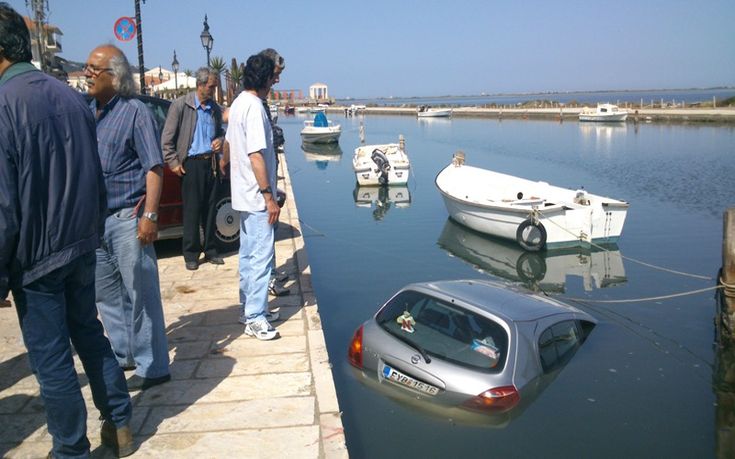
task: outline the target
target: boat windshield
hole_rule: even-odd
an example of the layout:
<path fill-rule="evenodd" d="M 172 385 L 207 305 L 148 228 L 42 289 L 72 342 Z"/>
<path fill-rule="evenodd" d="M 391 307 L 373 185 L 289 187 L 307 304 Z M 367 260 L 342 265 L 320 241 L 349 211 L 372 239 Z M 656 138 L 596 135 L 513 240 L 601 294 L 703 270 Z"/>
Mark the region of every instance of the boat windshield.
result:
<path fill-rule="evenodd" d="M 463 366 L 489 373 L 499 373 L 504 367 L 507 355 L 508 343 L 508 336 L 503 327 L 488 318 L 425 294 L 408 290 L 398 294 L 378 313 L 376 320 L 382 329 L 416 349 L 420 349 L 437 358 Z"/>

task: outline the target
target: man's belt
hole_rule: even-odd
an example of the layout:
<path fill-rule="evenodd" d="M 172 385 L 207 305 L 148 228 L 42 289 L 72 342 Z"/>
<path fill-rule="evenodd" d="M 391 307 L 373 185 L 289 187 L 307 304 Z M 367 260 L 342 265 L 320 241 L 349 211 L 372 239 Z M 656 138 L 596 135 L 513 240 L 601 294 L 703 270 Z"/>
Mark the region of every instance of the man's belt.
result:
<path fill-rule="evenodd" d="M 199 154 L 191 156 L 187 156 L 189 157 L 186 159 L 203 160 L 207 160 L 211 159 L 212 155 L 212 153 L 205 153 L 203 154 Z"/>

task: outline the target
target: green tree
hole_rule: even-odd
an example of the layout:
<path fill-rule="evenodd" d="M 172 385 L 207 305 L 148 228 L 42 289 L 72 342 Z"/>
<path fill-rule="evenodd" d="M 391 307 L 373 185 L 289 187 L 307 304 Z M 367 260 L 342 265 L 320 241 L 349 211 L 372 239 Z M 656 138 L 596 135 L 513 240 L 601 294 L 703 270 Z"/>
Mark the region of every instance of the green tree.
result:
<path fill-rule="evenodd" d="M 186 69 L 184 72 L 185 76 L 187 77 L 186 86 L 187 90 L 189 88 L 188 83 L 189 80 L 188 79 L 193 76 L 193 71 L 190 69 Z"/>

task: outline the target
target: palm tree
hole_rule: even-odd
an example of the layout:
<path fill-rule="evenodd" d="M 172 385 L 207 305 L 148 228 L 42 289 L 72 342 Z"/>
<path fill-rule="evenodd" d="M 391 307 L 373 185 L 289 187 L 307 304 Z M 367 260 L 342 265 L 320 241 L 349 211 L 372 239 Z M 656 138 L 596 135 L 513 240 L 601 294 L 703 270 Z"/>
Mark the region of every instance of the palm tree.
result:
<path fill-rule="evenodd" d="M 229 100 L 233 100 L 239 94 L 241 86 L 241 82 L 243 75 L 241 68 L 238 64 L 236 59 L 232 58 L 231 66 L 230 71 L 230 78 L 228 90 L 228 94 Z"/>
<path fill-rule="evenodd" d="M 218 80 L 217 90 L 216 95 L 217 103 L 222 104 L 223 95 L 222 94 L 222 89 L 221 80 L 223 73 L 226 68 L 226 64 L 223 58 L 218 56 L 216 56 L 211 58 L 210 63 L 210 68 L 216 72 L 220 77 Z"/>

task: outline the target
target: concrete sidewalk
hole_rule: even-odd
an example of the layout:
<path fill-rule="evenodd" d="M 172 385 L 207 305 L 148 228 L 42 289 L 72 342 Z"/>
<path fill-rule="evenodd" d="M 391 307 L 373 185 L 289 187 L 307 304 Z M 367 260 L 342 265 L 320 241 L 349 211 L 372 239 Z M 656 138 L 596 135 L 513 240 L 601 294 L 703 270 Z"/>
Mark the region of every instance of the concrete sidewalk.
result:
<path fill-rule="evenodd" d="M 225 258 L 225 265 L 202 264 L 197 271 L 186 271 L 178 242 L 163 242 L 164 252 L 159 257 L 159 271 L 171 360 L 172 381 L 133 395 L 134 410 L 133 427 L 139 449 L 132 457 L 173 457 L 346 458 L 347 454 L 337 400 L 308 263 L 289 175 L 282 154 L 280 187 L 288 193 L 276 237 L 277 268 L 290 274 L 286 285 L 291 295 L 270 299 L 270 308 L 279 310 L 282 319 L 274 324 L 280 332 L 280 339 L 265 342 L 246 336 L 242 325 L 238 324 L 238 259 L 235 253 Z M 51 438 L 46 431 L 45 417 L 37 383 L 29 368 L 14 307 L 0 310 L 0 456 L 15 458 L 45 457 L 51 447 Z M 80 364 L 76 361 L 89 413 L 88 432 L 94 457 L 113 457 L 108 449 L 100 445 L 98 414 Z M 169 257 L 164 247 L 176 247 Z"/>

